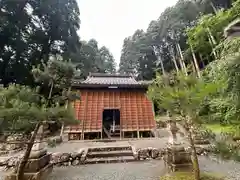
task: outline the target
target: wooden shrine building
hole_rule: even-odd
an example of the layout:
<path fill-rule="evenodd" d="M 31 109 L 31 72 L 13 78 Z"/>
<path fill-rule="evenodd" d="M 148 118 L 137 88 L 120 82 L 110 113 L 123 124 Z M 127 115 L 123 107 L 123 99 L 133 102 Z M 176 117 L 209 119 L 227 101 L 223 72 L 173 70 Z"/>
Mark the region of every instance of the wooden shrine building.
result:
<path fill-rule="evenodd" d="M 126 75 L 117 75 L 101 74 L 95 73 L 88 76 L 86 80 L 82 81 L 77 80 L 73 80 L 72 88 L 80 92 L 80 100 L 76 100 L 73 104 L 75 110 L 76 118 L 80 121 L 79 125 L 69 127 L 68 131 L 69 139 L 99 139 L 106 138 L 147 137 L 152 136 L 152 130 L 154 130 L 156 126 L 154 116 L 153 103 L 146 97 L 146 92 L 148 85 L 136 81 L 132 76 Z"/>

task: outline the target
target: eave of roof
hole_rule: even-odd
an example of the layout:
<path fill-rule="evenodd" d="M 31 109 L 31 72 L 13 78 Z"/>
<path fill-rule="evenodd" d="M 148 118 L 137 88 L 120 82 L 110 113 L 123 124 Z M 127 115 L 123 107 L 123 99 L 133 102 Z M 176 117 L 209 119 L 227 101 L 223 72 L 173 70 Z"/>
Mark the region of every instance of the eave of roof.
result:
<path fill-rule="evenodd" d="M 136 81 L 136 80 L 133 76 L 129 75 L 115 74 L 110 74 L 94 73 L 90 73 L 88 77 L 85 80 L 73 79 L 72 83 L 72 87 L 79 88 L 147 88 L 151 83 L 151 81 Z"/>
<path fill-rule="evenodd" d="M 92 84 L 84 83 L 78 82 L 80 83 L 73 82 L 72 85 L 73 88 L 97 88 L 95 89 L 100 88 L 110 88 L 108 89 L 112 88 L 110 89 L 119 88 L 148 88 L 148 84 L 115 84 L 117 85 L 113 84 Z"/>

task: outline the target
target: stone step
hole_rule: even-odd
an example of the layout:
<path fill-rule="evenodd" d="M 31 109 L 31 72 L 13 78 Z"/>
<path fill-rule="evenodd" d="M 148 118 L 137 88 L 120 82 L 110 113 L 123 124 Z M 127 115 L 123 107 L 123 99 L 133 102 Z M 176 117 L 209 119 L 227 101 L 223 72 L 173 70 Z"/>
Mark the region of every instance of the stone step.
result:
<path fill-rule="evenodd" d="M 86 160 L 85 163 L 86 164 L 92 164 L 107 163 L 123 163 L 136 161 L 133 156 L 123 156 L 119 157 L 112 157 L 96 158 L 91 158 Z"/>
<path fill-rule="evenodd" d="M 92 158 L 107 157 L 113 157 L 128 156 L 133 156 L 133 152 L 130 150 L 123 150 L 121 151 L 106 151 L 92 152 L 88 152 L 87 156 L 88 158 Z"/>
<path fill-rule="evenodd" d="M 106 146 L 102 147 L 90 147 L 88 150 L 88 152 L 99 152 L 108 151 L 106 152 L 113 151 L 121 151 L 128 150 L 132 150 L 131 146 Z"/>

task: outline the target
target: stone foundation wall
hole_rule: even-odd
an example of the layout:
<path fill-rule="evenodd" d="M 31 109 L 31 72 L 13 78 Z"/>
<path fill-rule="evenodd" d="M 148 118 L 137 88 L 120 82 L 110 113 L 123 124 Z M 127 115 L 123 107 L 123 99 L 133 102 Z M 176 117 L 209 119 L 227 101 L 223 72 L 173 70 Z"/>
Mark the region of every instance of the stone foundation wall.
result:
<path fill-rule="evenodd" d="M 86 155 L 82 149 L 77 152 L 68 153 L 64 153 L 60 152 L 52 153 L 50 157 L 50 163 L 56 166 L 75 166 L 83 164 L 85 164 L 86 160 Z M 133 154 L 136 161 L 147 160 L 153 159 L 157 159 L 161 160 L 163 158 L 165 151 L 165 149 L 147 148 L 142 148 L 140 149 L 136 149 L 134 154 L 133 152 Z M 21 156 L 16 157 L 0 158 L 0 167 L 4 167 L 7 170 L 12 168 L 14 169 L 18 163 L 21 157 Z M 211 147 L 209 146 L 199 146 L 198 145 L 197 150 L 198 155 L 206 155 L 211 152 Z"/>

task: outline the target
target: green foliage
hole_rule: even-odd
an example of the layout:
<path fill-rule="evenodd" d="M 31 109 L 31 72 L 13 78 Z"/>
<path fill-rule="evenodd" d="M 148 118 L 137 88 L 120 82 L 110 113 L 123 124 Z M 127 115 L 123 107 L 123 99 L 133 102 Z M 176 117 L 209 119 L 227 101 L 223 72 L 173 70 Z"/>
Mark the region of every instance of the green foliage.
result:
<path fill-rule="evenodd" d="M 122 73 L 134 73 L 139 79 L 148 80 L 155 78 L 155 71 L 161 71 L 160 60 L 161 59 L 164 65 L 165 71 L 169 72 L 175 68 L 173 61 L 174 56 L 178 62 L 180 55 L 176 47 L 177 43 L 179 44 L 183 52 L 185 61 L 189 64 L 192 58 L 187 42 L 187 29 L 194 26 L 197 22 L 197 20 L 201 14 L 205 15 L 214 12 L 215 8 L 217 10 L 222 8 L 226 9 L 231 7 L 232 0 L 221 1 L 217 0 L 186 1 L 180 0 L 173 6 L 168 8 L 160 15 L 158 19 L 150 22 L 146 32 L 139 29 L 135 31 L 133 35 L 124 39 L 123 44 L 119 67 L 120 67 L 119 71 Z M 211 47 L 205 42 L 202 44 L 197 44 L 202 48 L 208 52 L 211 51 Z M 196 35 L 201 39 L 196 41 L 206 41 L 206 37 L 201 33 Z M 201 28 L 201 32 L 205 30 Z M 199 31 L 199 27 L 195 29 Z M 178 63 L 177 63 L 180 68 L 179 61 Z"/>
<path fill-rule="evenodd" d="M 70 60 L 80 71 L 80 75 L 85 76 L 94 69 L 97 72 L 100 67 L 101 71 L 114 72 L 115 68 L 114 58 L 107 48 L 105 47 L 96 50 L 96 40 L 91 40 L 87 43 L 81 41 L 78 32 L 80 25 L 80 14 L 77 0 L 52 0 L 48 1 L 30 0 L 13 1 L 5 0 L 0 0 L 0 21 L 1 25 L 0 30 L 0 76 L 1 84 L 6 86 L 10 83 L 24 84 L 32 86 L 35 85 L 31 73 L 32 66 L 37 66 L 42 63 L 46 64 L 50 57 L 57 55 L 68 61 Z"/>
<path fill-rule="evenodd" d="M 236 49 L 240 46 L 238 45 L 234 47 L 233 44 L 234 45 L 239 44 L 235 42 L 237 41 L 231 41 L 231 44 L 228 39 L 225 42 L 223 34 L 225 27 L 239 16 L 240 12 L 240 1 L 238 0 L 233 4 L 233 6 L 232 7 L 226 10 L 220 10 L 215 13 L 217 14 L 208 14 L 201 17 L 198 21 L 197 25 L 187 30 L 188 39 L 188 43 L 192 45 L 196 53 L 199 53 L 210 61 L 214 60 L 216 57 L 213 57 L 213 51 L 214 49 L 217 53 L 217 59 L 218 58 L 224 54 L 226 54 L 226 49 L 228 54 L 230 53 L 229 48 L 229 46 L 233 47 Z M 222 53 L 221 54 L 222 49 L 224 49 Z"/>
<path fill-rule="evenodd" d="M 203 77 L 205 81 L 212 82 L 224 81 L 225 86 L 223 87 L 221 91 L 210 98 L 203 104 L 202 109 L 207 109 L 201 114 L 206 116 L 206 120 L 213 122 L 219 122 L 224 124 L 229 123 L 235 123 L 239 122 L 239 98 L 240 78 L 239 53 L 231 53 L 225 57 L 225 55 L 219 60 L 211 63 L 203 72 Z"/>
<path fill-rule="evenodd" d="M 79 71 L 78 78 L 83 78 L 88 76 L 89 72 L 106 73 L 114 73 L 116 70 L 116 65 L 114 61 L 115 61 L 113 56 L 107 47 L 104 46 L 100 48 L 98 46 L 98 42 L 94 39 L 92 39 L 87 42 L 83 41 L 81 42 L 82 44 L 79 54 L 77 54 L 75 58 L 71 61 Z"/>
<path fill-rule="evenodd" d="M 234 56 L 236 52 L 237 54 L 240 48 L 240 38 L 238 37 L 235 38 L 231 39 L 227 39 L 219 43 L 219 45 L 215 48 L 220 52 L 221 52 L 220 56 L 222 57 L 220 58 L 226 58 L 230 56 Z"/>
<path fill-rule="evenodd" d="M 197 120 L 201 103 L 212 94 L 217 92 L 222 82 L 214 83 L 210 83 L 212 82 L 207 83 L 202 80 L 197 78 L 193 76 L 186 76 L 179 74 L 175 78 L 174 82 L 170 83 L 159 77 L 156 78 L 152 86 L 150 86 L 148 93 L 150 98 L 157 101 L 159 105 L 167 110 L 173 114 L 183 115 L 185 116 L 189 116 L 195 120 Z"/>
<path fill-rule="evenodd" d="M 220 141 L 215 142 L 215 146 L 213 150 L 213 153 L 217 155 L 219 157 L 223 159 L 229 159 L 227 160 L 231 159 L 236 161 L 240 161 L 240 157 L 239 144 L 237 144 L 234 142 L 229 142 L 224 140 L 220 140 Z"/>
<path fill-rule="evenodd" d="M 195 179 L 193 174 L 188 172 L 175 172 L 177 173 L 172 173 L 168 175 L 161 177 L 160 180 L 193 180 Z M 205 174 L 201 174 L 201 176 L 200 180 L 224 180 L 224 178 L 218 175 L 207 173 L 203 173 Z"/>
<path fill-rule="evenodd" d="M 216 135 L 212 130 L 204 128 L 204 127 L 199 128 L 201 129 L 197 129 L 197 132 L 200 136 L 201 137 L 204 139 L 213 140 L 216 138 Z"/>
<path fill-rule="evenodd" d="M 1 127 L 3 131 L 10 131 L 11 133 L 18 132 L 30 133 L 34 128 L 36 123 L 44 121 L 53 121 L 60 122 L 64 121 L 67 124 L 78 123 L 75 119 L 74 114 L 70 110 L 63 107 L 60 107 L 56 105 L 52 105 L 52 107 L 47 107 L 45 98 L 38 94 L 38 91 L 30 88 L 26 86 L 14 85 L 10 85 L 9 87 L 0 89 L 0 117 L 2 121 Z"/>
<path fill-rule="evenodd" d="M 75 93 L 71 92 L 70 87 L 71 89 L 71 83 L 75 73 L 74 67 L 73 67 L 72 63 L 64 61 L 60 59 L 54 58 L 53 58 L 49 60 L 47 64 L 42 64 L 42 68 L 41 66 L 35 67 L 32 69 L 32 73 L 34 77 L 35 81 L 39 83 L 43 94 L 48 101 L 48 106 L 52 103 L 64 104 L 68 102 L 66 101 L 71 101 L 79 98 Z M 47 91 L 43 91 L 45 89 L 49 90 Z"/>
<path fill-rule="evenodd" d="M 59 59 L 53 58 L 46 63 L 48 64 L 42 64 L 43 68 L 43 70 L 41 70 L 42 68 L 39 64 L 38 67 L 34 67 L 32 70 L 33 75 L 35 79 L 38 83 L 41 83 L 49 85 L 50 86 L 52 82 L 56 88 L 65 89 L 63 88 L 70 87 L 71 85 L 71 79 L 73 78 L 74 74 L 74 68 L 72 64 L 68 62 Z"/>
<path fill-rule="evenodd" d="M 72 59 L 74 53 L 75 55 L 80 47 L 80 40 L 77 31 L 79 30 L 80 24 L 79 16 L 80 14 L 78 5 L 76 0 L 55 0 L 47 1 L 31 0 L 17 1 L 1 0 L 0 5 L 0 21 L 1 25 L 0 32 L 0 40 L 1 38 L 0 47 L 0 75 L 1 83 L 5 85 L 12 82 L 31 85 L 33 82 L 31 74 L 31 69 L 33 65 L 39 65 L 42 60 L 45 64 L 51 55 L 59 54 L 67 59 Z"/>
<path fill-rule="evenodd" d="M 228 133 L 233 131 L 234 125 L 226 125 L 224 124 L 222 125 L 218 122 L 214 124 L 212 123 L 207 122 L 209 123 L 204 124 L 205 127 L 210 130 L 214 133 L 218 133 L 216 134 L 223 133 Z"/>

